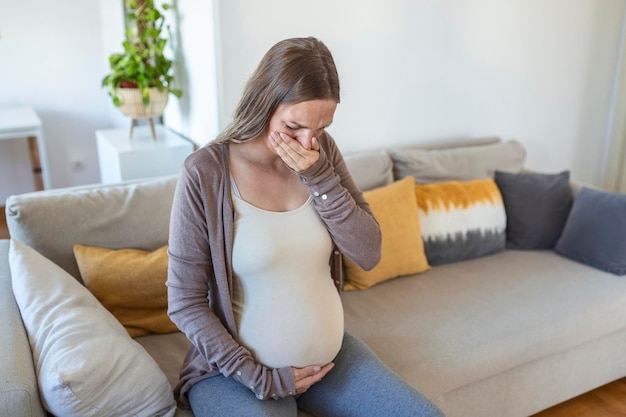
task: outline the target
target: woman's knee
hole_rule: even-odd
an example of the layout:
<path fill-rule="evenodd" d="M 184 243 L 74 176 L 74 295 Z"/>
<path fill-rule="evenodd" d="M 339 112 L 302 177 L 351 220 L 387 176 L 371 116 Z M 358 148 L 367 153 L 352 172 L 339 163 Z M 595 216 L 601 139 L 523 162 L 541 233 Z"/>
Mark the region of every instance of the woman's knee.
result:
<path fill-rule="evenodd" d="M 242 417 L 254 416 L 263 417 L 297 417 L 297 405 L 294 398 L 286 398 L 278 400 L 259 400 L 247 389 L 237 381 L 220 375 L 200 381 L 193 386 L 187 395 L 195 417 L 219 417 L 223 416 Z"/>
<path fill-rule="evenodd" d="M 329 397 L 337 401 L 336 406 L 344 406 L 344 413 L 349 408 L 352 413 L 347 415 L 387 415 L 408 416 L 443 417 L 442 413 L 435 405 L 382 362 L 374 352 L 362 341 L 346 332 L 341 352 L 336 359 L 336 366 L 324 379 L 319 386 L 312 389 L 317 392 L 318 400 L 330 401 Z M 325 391 L 333 393 L 327 397 Z"/>

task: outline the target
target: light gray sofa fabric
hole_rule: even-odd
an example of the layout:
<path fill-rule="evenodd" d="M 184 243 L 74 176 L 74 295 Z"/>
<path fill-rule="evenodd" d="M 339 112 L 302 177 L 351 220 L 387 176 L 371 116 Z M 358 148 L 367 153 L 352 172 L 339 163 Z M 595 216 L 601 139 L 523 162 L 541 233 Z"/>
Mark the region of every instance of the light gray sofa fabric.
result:
<path fill-rule="evenodd" d="M 346 292 L 343 296 L 347 329 L 367 342 L 396 372 L 439 404 L 449 417 L 496 416 L 526 416 L 573 396 L 626 374 L 626 331 L 614 317 L 624 317 L 625 282 L 619 278 L 573 262 L 547 251 L 507 251 L 493 256 L 440 266 L 422 274 L 394 279 L 364 291 Z M 189 343 L 182 334 L 144 336 L 137 339 L 158 362 L 172 383 L 176 381 L 178 372 Z M 179 410 L 177 417 L 192 417 L 191 412 Z M 9 249 L 6 241 L 0 245 L 2 252 Z M 12 413 L 6 416 L 32 415 Z"/>
<path fill-rule="evenodd" d="M 524 148 L 519 142 L 511 140 L 504 142 L 498 142 L 481 146 L 466 146 L 448 149 L 390 148 L 388 151 L 393 161 L 394 179 L 400 179 L 412 175 L 417 183 L 428 183 L 446 181 L 466 181 L 485 178 L 493 178 L 495 170 L 514 173 L 520 172 L 524 166 L 526 152 Z"/>
<path fill-rule="evenodd" d="M 626 375 L 626 365 L 624 357 L 626 346 L 626 331 L 620 331 L 553 355 L 525 364 L 489 378 L 469 384 L 449 393 L 437 400 L 449 417 L 483 417 L 487 416 L 500 417 L 524 417 L 529 416 L 613 381 L 622 378 Z"/>
<path fill-rule="evenodd" d="M 75 243 L 112 249 L 133 248 L 147 250 L 154 250 L 166 244 L 168 240 L 170 214 L 174 190 L 177 180 L 176 175 L 160 178 L 109 185 L 94 185 L 29 193 L 8 197 L 6 204 L 6 217 L 11 236 L 34 248 L 44 256 L 53 261 L 80 281 L 80 276 L 72 248 Z"/>
<path fill-rule="evenodd" d="M 436 267 L 422 274 L 390 280 L 364 291 L 345 292 L 343 296 L 347 329 L 364 340 L 398 373 L 439 405 L 449 417 L 523 417 L 608 382 L 626 375 L 626 319 L 626 285 L 614 276 L 568 260 L 548 251 L 506 251 L 495 255 Z M 58 263 L 74 276 L 78 274 L 71 247 L 75 243 L 116 248 L 136 247 L 150 250 L 167 243 L 170 204 L 177 178 L 170 177 L 116 185 L 91 186 L 41 192 L 12 197 L 7 201 L 7 218 L 11 233 Z M 172 384 L 176 383 L 180 367 L 189 343 L 182 334 L 144 336 L 137 339 L 158 362 Z M 362 169 L 356 179 L 363 191 L 390 182 L 387 152 L 375 152 L 357 157 L 345 157 L 350 170 Z M 1 242 L 0 254 L 0 284 L 11 281 L 8 276 L 7 243 Z M 0 343 L 0 370 L 12 365 L 13 357 L 3 355 L 10 348 Z M 32 360 L 29 356 L 24 366 L 31 388 L 35 382 Z M 10 292 L 5 292 L 14 304 L 0 302 L 0 316 L 17 308 Z M 28 347 L 23 329 L 14 350 L 24 352 Z M 177 417 L 192 417 L 190 411 L 178 410 Z M 17 411 L 10 416 L 37 415 Z M 6 403 L 0 396 L 0 417 Z M 9 322 L 21 325 L 21 320 L 13 316 Z M 20 399 L 14 402 L 19 406 L 26 403 Z M 574 195 L 580 186 L 573 184 Z"/>
<path fill-rule="evenodd" d="M 570 351 L 618 333 L 626 336 L 626 281 L 616 276 L 567 260 L 550 251 L 508 251 L 490 256 L 436 267 L 423 274 L 395 279 L 361 292 L 346 292 L 343 296 L 347 328 L 371 346 L 379 356 L 409 382 L 438 403 L 449 416 L 527 416 L 546 406 L 545 401 L 538 403 L 522 394 L 538 385 L 553 391 L 561 399 L 567 399 L 567 394 L 560 394 L 558 386 L 545 387 L 546 375 L 537 380 L 518 379 L 517 373 L 525 367 L 549 358 L 552 368 L 564 371 L 574 368 L 586 382 L 586 367 L 592 376 L 601 363 L 608 372 L 615 359 L 623 369 L 626 362 L 622 356 L 604 356 L 606 346 L 580 364 L 567 359 Z M 491 379 L 498 381 L 484 397 L 492 399 L 484 403 L 475 399 L 455 405 L 457 393 L 476 383 L 484 384 Z M 501 401 L 497 395 L 505 386 L 509 396 L 517 394 L 525 401 Z M 608 382 L 613 375 L 604 374 L 604 383 Z"/>
<path fill-rule="evenodd" d="M 167 244 L 171 207 L 177 176 L 167 177 L 108 185 L 93 185 L 35 192 L 8 197 L 6 204 L 6 216 L 11 236 L 36 249 L 43 255 L 52 260 L 80 281 L 80 275 L 71 247 L 76 243 L 113 249 L 132 248 L 152 250 Z M 3 240 L 0 249 L 0 264 L 7 275 L 0 278 L 10 287 L 3 294 L 13 306 L 6 306 L 0 301 L 0 314 L 14 309 L 18 316 L 11 318 L 11 328 L 19 334 L 6 340 L 17 344 L 14 349 L 0 345 L 1 356 L 6 351 L 16 355 L 15 361 L 0 359 L 0 371 L 6 366 L 17 369 L 24 382 L 9 380 L 4 384 L 0 383 L 0 417 L 40 416 L 43 408 L 39 399 L 36 378 L 29 346 L 12 290 L 8 258 L 9 240 Z M 145 336 L 137 339 L 156 360 L 173 386 L 177 383 L 179 370 L 189 345 L 183 334 Z M 190 410 L 177 410 L 176 417 L 192 417 Z M 35 411 L 20 410 L 30 404 Z M 23 385 L 31 390 L 15 391 Z M 299 417 L 308 417 L 307 413 L 299 411 Z M 2 414 L 6 404 L 9 414 Z M 5 402 L 3 387 L 7 393 Z"/>
<path fill-rule="evenodd" d="M 479 152 L 484 156 L 483 160 L 490 158 L 494 162 L 489 165 L 500 164 L 498 160 L 504 148 L 504 155 L 510 146 L 499 147 L 500 152 L 495 152 L 489 147 L 502 143 L 499 137 L 484 137 L 478 138 L 427 143 L 412 146 L 396 147 L 388 149 L 364 151 L 344 155 L 345 162 L 354 179 L 361 191 L 367 191 L 379 187 L 390 184 L 396 179 L 409 175 L 400 170 L 416 169 L 413 163 L 406 155 L 414 153 L 426 156 L 431 155 L 448 154 L 450 150 L 460 147 L 467 150 L 468 148 L 473 150 L 477 148 L 483 149 L 482 146 L 488 146 L 486 151 Z M 405 165 L 405 169 L 394 166 L 394 157 L 396 160 L 396 164 Z M 421 165 L 421 169 L 425 172 L 427 168 L 432 168 L 432 165 L 428 166 Z M 440 170 L 438 176 L 445 175 Z"/>
<path fill-rule="evenodd" d="M 17 304 L 13 295 L 8 258 L 9 240 L 0 240 L 0 315 L 2 322 L 2 337 L 0 337 L 0 417 L 41 417 L 45 415 L 43 408 L 39 399 L 39 393 L 29 344 Z"/>
<path fill-rule="evenodd" d="M 618 277 L 572 262 L 549 251 L 507 251 L 490 256 L 436 267 L 425 273 L 395 279 L 362 291 L 350 291 L 343 294 L 346 329 L 362 339 L 398 374 L 438 404 L 449 417 L 496 416 L 527 416 L 569 398 L 626 374 L 626 360 L 620 347 L 626 347 L 626 321 L 614 317 L 626 317 L 626 282 Z M 181 334 L 147 336 L 137 339 L 160 364 L 174 384 L 188 343 Z"/>
<path fill-rule="evenodd" d="M 375 151 L 363 152 L 345 156 L 345 162 L 360 190 L 364 191 L 387 185 L 393 183 L 393 169 L 391 157 L 386 151 Z"/>

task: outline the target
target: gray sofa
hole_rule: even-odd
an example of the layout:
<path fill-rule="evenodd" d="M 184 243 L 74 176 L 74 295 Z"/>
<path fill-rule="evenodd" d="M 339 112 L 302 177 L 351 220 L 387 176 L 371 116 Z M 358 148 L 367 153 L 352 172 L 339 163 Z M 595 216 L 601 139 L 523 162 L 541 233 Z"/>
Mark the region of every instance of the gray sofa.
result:
<path fill-rule="evenodd" d="M 626 375 L 626 280 L 565 258 L 550 250 L 505 250 L 494 254 L 434 267 L 420 274 L 395 278 L 361 291 L 343 292 L 346 328 L 364 341 L 394 370 L 439 406 L 450 417 L 525 417 Z M 169 211 L 176 178 L 166 177 L 112 185 L 97 185 L 45 191 L 9 197 L 6 204 L 6 214 L 11 236 L 32 247 L 80 280 L 80 276 L 72 251 L 74 243 L 112 248 L 133 248 L 153 250 L 167 243 Z M 0 241 L 0 315 L 3 321 L 3 336 L 0 340 L 0 417 L 40 416 L 44 415 L 28 340 L 12 290 L 8 257 L 9 241 Z M 345 156 L 348 165 L 363 191 L 394 181 L 394 161 L 389 152 L 382 150 Z M 173 334 L 142 336 L 136 339 L 157 362 L 172 385 L 176 384 L 179 367 L 189 344 L 183 334 Z M 460 170 L 472 170 L 472 164 L 465 166 L 462 147 L 455 157 Z M 498 140 L 473 140 L 471 146 L 489 146 Z M 430 171 L 425 176 L 429 181 L 441 173 Z M 176 416 L 193 416 L 189 411 L 178 410 Z M 496 165 L 504 160 L 499 156 L 495 161 Z M 448 148 L 449 144 L 429 148 Z M 578 188 L 572 184 L 574 197 Z"/>

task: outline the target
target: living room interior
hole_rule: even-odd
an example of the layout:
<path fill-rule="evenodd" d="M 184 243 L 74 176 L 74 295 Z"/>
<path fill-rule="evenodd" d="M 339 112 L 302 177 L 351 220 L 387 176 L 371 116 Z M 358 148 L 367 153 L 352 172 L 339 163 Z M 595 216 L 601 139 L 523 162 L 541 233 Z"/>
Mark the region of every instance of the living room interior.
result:
<path fill-rule="evenodd" d="M 170 18 L 177 85 L 184 93 L 180 99 L 171 96 L 163 117 L 164 125 L 198 147 L 210 141 L 228 122 L 244 82 L 265 50 L 280 38 L 314 35 L 324 41 L 334 54 L 342 82 L 342 100 L 330 131 L 345 154 L 400 146 L 493 136 L 520 141 L 527 150 L 526 169 L 554 173 L 569 169 L 574 180 L 610 191 L 626 192 L 626 123 L 626 70 L 622 59 L 626 56 L 626 0 L 594 0 L 573 3 L 566 0 L 496 2 L 489 0 L 434 1 L 426 0 L 285 2 L 281 0 L 258 2 L 249 0 L 209 1 L 179 0 Z M 102 181 L 95 132 L 104 129 L 129 129 L 129 121 L 112 103 L 101 86 L 110 55 L 120 49 L 124 31 L 122 1 L 99 0 L 87 6 L 79 0 L 0 2 L 0 55 L 5 65 L 0 66 L 0 106 L 32 106 L 41 120 L 49 189 L 95 184 Z M 12 195 L 36 191 L 29 150 L 20 139 L 0 141 L 0 203 Z M 625 414 L 626 382 L 622 379 L 536 415 L 544 417 Z M 8 238 L 3 207 L 0 219 L 0 238 Z"/>

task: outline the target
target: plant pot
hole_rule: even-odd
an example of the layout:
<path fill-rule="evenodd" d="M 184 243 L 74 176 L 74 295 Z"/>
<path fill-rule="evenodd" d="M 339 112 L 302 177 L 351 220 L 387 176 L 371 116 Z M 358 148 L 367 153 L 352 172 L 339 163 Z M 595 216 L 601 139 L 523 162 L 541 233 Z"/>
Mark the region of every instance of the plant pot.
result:
<path fill-rule="evenodd" d="M 156 88 L 150 88 L 150 100 L 147 106 L 143 106 L 140 90 L 136 88 L 118 88 L 116 91 L 121 99 L 121 103 L 119 106 L 120 111 L 127 116 L 134 119 L 160 117 L 162 115 L 168 100 L 168 91 L 160 91 Z"/>

